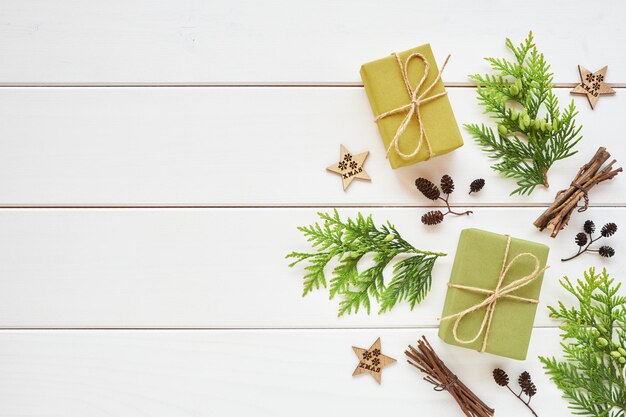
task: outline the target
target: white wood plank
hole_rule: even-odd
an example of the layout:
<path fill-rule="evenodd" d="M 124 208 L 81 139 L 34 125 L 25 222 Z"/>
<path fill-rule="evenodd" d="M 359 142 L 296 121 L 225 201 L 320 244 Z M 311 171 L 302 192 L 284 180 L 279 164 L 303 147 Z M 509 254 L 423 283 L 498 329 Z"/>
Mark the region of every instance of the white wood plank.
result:
<path fill-rule="evenodd" d="M 415 177 L 424 176 L 437 180 L 446 172 L 456 179 L 459 191 L 451 201 L 460 205 L 549 205 L 558 189 L 568 186 L 580 166 L 590 158 L 599 146 L 606 146 L 622 164 L 626 161 L 622 137 L 616 133 L 626 106 L 626 96 L 622 94 L 601 100 L 596 111 L 591 111 L 583 97 L 577 99 L 585 137 L 579 145 L 579 154 L 555 165 L 550 175 L 551 189 L 540 188 L 530 197 L 509 197 L 515 182 L 499 177 L 489 166 L 491 161 L 464 131 L 465 146 L 450 154 L 413 166 L 396 170 L 390 169 L 363 88 L 12 88 L 0 90 L 0 205 L 203 205 L 212 206 L 235 205 L 422 205 L 431 203 L 414 188 Z M 365 166 L 372 179 L 371 183 L 357 181 L 344 193 L 340 178 L 324 169 L 337 160 L 341 142 L 354 152 L 372 151 Z M 477 105 L 474 90 L 470 88 L 451 88 L 449 92 L 459 125 L 489 120 Z M 591 203 L 598 205 L 626 205 L 626 183 L 620 176 L 610 184 L 604 184 L 591 191 Z M 484 177 L 488 183 L 482 194 L 469 196 L 466 191 L 471 180 Z M 566 90 L 558 90 L 563 104 L 572 99 Z"/>
<path fill-rule="evenodd" d="M 515 379 L 524 370 L 528 370 L 539 389 L 531 404 L 540 415 L 562 417 L 571 415 L 557 389 L 544 374 L 537 355 L 560 356 L 558 329 L 535 329 L 527 361 L 519 362 L 447 345 L 438 339 L 434 329 L 376 330 L 242 331 L 4 331 L 0 333 L 0 416 L 109 416 L 113 415 L 160 416 L 304 416 L 334 415 L 346 413 L 367 417 L 385 415 L 393 408 L 393 415 L 460 415 L 458 407 L 449 394 L 434 392 L 417 371 L 404 362 L 404 349 L 425 333 L 442 359 L 475 393 L 496 410 L 496 416 L 530 416 L 527 409 L 505 389 L 494 384 L 491 373 L 495 367 L 502 367 Z M 399 360 L 384 370 L 380 387 L 369 375 L 350 377 L 357 361 L 350 346 L 368 346 L 380 335 L 384 353 Z"/>
<path fill-rule="evenodd" d="M 411 313 L 406 305 L 399 306 L 390 313 L 378 315 L 376 308 L 369 317 L 365 312 L 337 319 L 338 299 L 328 301 L 328 290 L 322 290 L 301 299 L 303 268 L 289 269 L 283 256 L 292 251 L 309 251 L 310 247 L 295 227 L 316 221 L 316 209 L 178 209 L 0 210 L 0 217 L 0 323 L 0 327 L 111 328 L 157 327 L 260 328 L 337 328 L 437 326 L 441 311 L 460 230 L 474 227 L 550 244 L 552 249 L 535 324 L 542 326 L 555 324 L 547 316 L 546 305 L 553 305 L 565 295 L 557 281 L 564 275 L 577 279 L 588 266 L 606 266 L 617 280 L 623 281 L 626 264 L 621 230 L 608 241 L 619 254 L 609 260 L 588 254 L 563 264 L 559 259 L 575 252 L 574 237 L 586 219 L 594 219 L 599 226 L 612 220 L 622 227 L 626 222 L 626 209 L 594 208 L 573 217 L 571 224 L 556 240 L 535 230 L 531 224 L 541 210 L 534 208 L 477 208 L 471 217 L 448 218 L 441 226 L 432 228 L 421 224 L 419 218 L 425 209 L 395 208 L 365 209 L 363 213 L 371 213 L 378 224 L 390 219 L 407 240 L 419 248 L 444 252 L 450 255 L 439 260 L 434 270 L 432 290 L 424 302 Z M 357 209 L 340 210 L 344 217 L 356 215 Z"/>
<path fill-rule="evenodd" d="M 559 82 L 573 83 L 578 78 L 576 65 L 581 64 L 593 69 L 610 64 L 609 81 L 626 83 L 626 55 L 618 53 L 626 41 L 622 23 L 626 10 L 624 2 L 612 0 L 594 2 L 592 7 L 584 0 L 547 2 L 539 0 L 496 2 L 491 1 L 467 2 L 458 0 L 396 1 L 382 6 L 376 0 L 332 2 L 275 0 L 261 3 L 248 0 L 217 2 L 167 0 L 156 2 L 148 0 L 98 2 L 2 0 L 0 19 L 0 54 L 5 64 L 0 67 L 0 83 L 58 83 L 358 83 L 360 64 L 427 42 L 431 43 L 439 60 L 450 52 L 453 56 L 444 79 L 448 82 L 467 82 L 467 74 L 486 70 L 482 57 L 503 55 L 505 36 L 521 41 L 530 29 L 534 30 L 541 49 L 546 54 Z"/>

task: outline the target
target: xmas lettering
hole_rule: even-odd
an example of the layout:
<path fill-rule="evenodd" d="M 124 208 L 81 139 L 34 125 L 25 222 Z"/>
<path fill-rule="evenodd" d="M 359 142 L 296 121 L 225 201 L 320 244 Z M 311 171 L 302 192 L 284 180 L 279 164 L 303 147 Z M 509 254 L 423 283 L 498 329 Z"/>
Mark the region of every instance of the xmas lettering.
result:
<path fill-rule="evenodd" d="M 346 173 L 343 173 L 342 176 L 345 179 L 349 178 L 363 172 L 363 168 L 362 167 L 358 167 L 356 170 L 350 171 Z"/>
<path fill-rule="evenodd" d="M 595 97 L 598 97 L 598 90 L 593 88 L 589 85 L 585 83 L 583 83 L 582 86 L 585 91 Z"/>
<path fill-rule="evenodd" d="M 360 362 L 359 367 L 367 370 L 370 371 L 379 373 L 381 370 L 381 368 L 362 362 Z"/>

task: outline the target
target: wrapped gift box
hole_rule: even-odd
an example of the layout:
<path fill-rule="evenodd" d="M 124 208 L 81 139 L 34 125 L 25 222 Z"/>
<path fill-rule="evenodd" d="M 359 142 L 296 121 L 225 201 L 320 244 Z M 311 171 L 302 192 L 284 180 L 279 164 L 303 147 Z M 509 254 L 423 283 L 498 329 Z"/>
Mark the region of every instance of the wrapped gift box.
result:
<path fill-rule="evenodd" d="M 400 65 L 395 55 L 364 64 L 361 68 L 361 75 L 374 115 L 378 116 L 411 103 L 411 95 L 404 80 L 402 68 L 408 57 L 415 53 L 420 53 L 429 64 L 429 70 L 426 78 L 418 90 L 418 96 L 425 92 L 424 99 L 446 92 L 445 87 L 438 75 L 439 71 L 429 43 L 397 54 L 402 64 Z M 394 168 L 411 165 L 429 158 L 447 153 L 463 145 L 463 140 L 446 93 L 420 105 L 421 119 L 432 153 L 428 151 L 428 146 L 423 141 L 419 152 L 413 157 L 405 158 L 398 154 L 393 147 L 388 154 L 389 163 Z M 406 110 L 381 118 L 377 123 L 385 148 L 388 148 L 410 109 Z M 420 144 L 420 125 L 416 114 L 413 114 L 399 140 L 399 150 L 405 154 L 411 154 Z M 418 57 L 413 57 L 406 67 L 406 72 L 411 88 L 415 90 L 425 72 L 425 62 Z M 431 90 L 425 91 L 434 83 Z"/>
<path fill-rule="evenodd" d="M 461 232 L 439 328 L 439 337 L 447 343 L 511 358 L 522 360 L 526 358 L 543 278 L 543 271 L 546 267 L 549 249 L 546 245 L 514 238 L 502 235 L 476 229 L 466 229 Z M 498 285 L 502 274 L 500 290 L 506 292 L 491 305 L 483 305 Z M 490 322 L 483 325 L 488 312 L 491 307 L 493 312 Z M 462 343 L 458 340 L 466 341 L 476 338 L 472 343 Z M 452 332 L 457 325 L 457 339 Z M 483 302 L 481 307 L 468 313 L 470 309 L 480 306 Z M 507 287 L 513 290 L 506 293 Z"/>

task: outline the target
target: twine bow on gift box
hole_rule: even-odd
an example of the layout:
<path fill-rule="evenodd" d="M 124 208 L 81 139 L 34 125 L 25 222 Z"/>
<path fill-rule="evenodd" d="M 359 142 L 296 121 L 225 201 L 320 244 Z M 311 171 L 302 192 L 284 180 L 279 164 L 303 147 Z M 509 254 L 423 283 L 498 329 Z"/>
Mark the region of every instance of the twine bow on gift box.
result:
<path fill-rule="evenodd" d="M 404 119 L 398 128 L 392 140 L 389 144 L 386 151 L 387 156 L 393 147 L 396 152 L 401 158 L 408 159 L 417 155 L 421 148 L 424 142 L 428 148 L 428 160 L 433 156 L 432 148 L 422 121 L 421 110 L 421 106 L 447 94 L 447 92 L 443 92 L 429 97 L 425 97 L 441 78 L 441 75 L 451 55 L 447 56 L 442 67 L 434 81 L 421 93 L 419 93 L 428 76 L 430 67 L 430 63 L 425 56 L 419 53 L 412 53 L 403 64 L 398 54 L 394 52 L 403 79 L 408 93 L 411 99 L 409 103 L 378 115 L 374 120 L 377 122 L 386 117 L 400 113 L 407 113 Z M 408 154 L 401 151 L 399 145 L 400 138 L 405 131 L 414 115 L 420 127 L 420 134 L 416 148 L 412 153 Z M 409 80 L 408 69 L 411 60 L 416 58 L 422 60 L 425 66 L 423 75 L 416 87 L 412 87 Z"/>
<path fill-rule="evenodd" d="M 511 236 L 507 236 L 507 242 L 502 267 L 496 286 L 493 291 L 481 288 L 449 283 L 449 287 L 468 291 L 481 294 L 489 294 L 484 300 L 460 312 L 440 318 L 446 320 L 456 319 L 453 328 L 453 335 L 456 342 L 463 344 L 470 344 L 474 342 L 484 333 L 483 341 L 479 352 L 485 351 L 495 308 L 497 303 L 501 299 L 508 299 L 524 303 L 537 304 L 539 300 L 513 295 L 511 293 L 529 284 L 540 276 L 549 266 L 540 268 L 540 261 L 534 254 L 526 252 L 517 255 L 511 261 L 507 263 L 511 240 Z M 468 340 L 461 339 L 458 335 L 458 327 L 465 316 L 486 307 L 486 312 L 480 327 L 474 337 Z M 534 260 L 535 265 L 534 269 L 531 273 L 504 286 L 502 284 L 513 264 L 524 257 L 528 257 Z"/>

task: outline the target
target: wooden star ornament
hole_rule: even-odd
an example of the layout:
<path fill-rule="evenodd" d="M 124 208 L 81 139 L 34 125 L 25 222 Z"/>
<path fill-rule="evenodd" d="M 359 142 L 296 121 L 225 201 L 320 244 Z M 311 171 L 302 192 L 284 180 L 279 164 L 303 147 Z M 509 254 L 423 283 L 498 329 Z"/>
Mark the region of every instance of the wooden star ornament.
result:
<path fill-rule="evenodd" d="M 579 65 L 578 67 L 581 79 L 581 83 L 576 86 L 571 92 L 571 94 L 577 94 L 586 95 L 587 98 L 592 109 L 594 109 L 596 103 L 601 95 L 615 94 L 615 90 L 605 83 L 608 66 L 605 66 L 599 70 L 593 73 Z"/>
<path fill-rule="evenodd" d="M 357 178 L 370 181 L 371 179 L 363 167 L 364 162 L 370 152 L 364 152 L 359 154 L 353 155 L 341 144 L 340 151 L 340 161 L 326 168 L 327 170 L 338 174 L 342 176 L 343 188 L 345 191 L 352 181 Z"/>
<path fill-rule="evenodd" d="M 353 373 L 352 377 L 365 373 L 369 373 L 380 385 L 381 381 L 381 374 L 382 368 L 392 363 L 396 362 L 396 360 L 381 353 L 381 341 L 379 337 L 369 349 L 365 349 L 353 346 L 352 348 L 359 359 L 359 363 Z"/>

